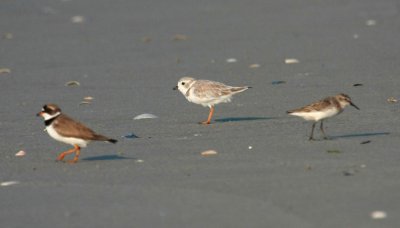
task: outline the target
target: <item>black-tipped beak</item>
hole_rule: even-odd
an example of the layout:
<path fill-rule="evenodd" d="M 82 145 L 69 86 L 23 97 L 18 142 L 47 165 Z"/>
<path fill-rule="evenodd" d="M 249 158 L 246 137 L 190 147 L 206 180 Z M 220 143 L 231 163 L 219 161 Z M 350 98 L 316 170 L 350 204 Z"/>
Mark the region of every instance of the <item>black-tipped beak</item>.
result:
<path fill-rule="evenodd" d="M 359 107 L 358 107 L 353 103 L 350 101 L 350 105 L 357 109 L 358 110 L 360 110 Z"/>
<path fill-rule="evenodd" d="M 43 112 L 40 112 L 36 114 L 37 117 L 41 116 Z"/>
<path fill-rule="evenodd" d="M 178 86 L 176 86 L 172 88 L 174 89 L 172 90 L 177 90 L 178 88 Z"/>

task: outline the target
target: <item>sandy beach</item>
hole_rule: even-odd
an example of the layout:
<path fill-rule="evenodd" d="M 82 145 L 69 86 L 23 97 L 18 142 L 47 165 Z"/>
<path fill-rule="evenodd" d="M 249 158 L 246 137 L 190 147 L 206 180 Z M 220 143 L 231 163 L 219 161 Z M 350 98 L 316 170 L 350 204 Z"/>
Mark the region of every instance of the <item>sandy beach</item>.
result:
<path fill-rule="evenodd" d="M 397 227 L 400 223 L 399 192 L 400 153 L 398 148 L 400 133 L 399 99 L 400 73 L 400 14 L 398 1 L 287 1 L 234 1 L 55 0 L 5 0 L 0 3 L 0 138 L 0 206 L 0 227 L 7 227 L 182 227 L 240 227 L 351 228 Z M 78 164 L 55 162 L 58 154 L 71 146 L 52 140 L 44 130 L 43 120 L 35 115 L 45 103 L 56 103 L 68 115 L 84 123 L 95 131 L 119 140 L 117 145 L 95 141 L 82 150 Z M 172 89 L 183 76 L 219 81 L 234 86 L 249 86 L 254 87 L 235 96 L 231 103 L 216 106 L 212 124 L 207 126 L 197 124 L 208 117 L 208 109 L 188 102 L 182 94 Z M 330 140 L 307 141 L 312 123 L 287 115 L 287 111 L 339 93 L 347 93 L 360 110 L 349 107 L 341 114 L 324 122 Z M 159 118 L 134 120 L 135 116 L 147 113 Z M 202 156 L 201 151 L 214 150 L 218 153 L 212 156 Z M 25 156 L 14 156 L 20 150 L 26 152 Z M 68 86 L 70 81 L 77 81 L 80 85 Z M 322 138 L 317 128 L 314 136 Z M 140 138 L 126 138 L 131 133 Z"/>

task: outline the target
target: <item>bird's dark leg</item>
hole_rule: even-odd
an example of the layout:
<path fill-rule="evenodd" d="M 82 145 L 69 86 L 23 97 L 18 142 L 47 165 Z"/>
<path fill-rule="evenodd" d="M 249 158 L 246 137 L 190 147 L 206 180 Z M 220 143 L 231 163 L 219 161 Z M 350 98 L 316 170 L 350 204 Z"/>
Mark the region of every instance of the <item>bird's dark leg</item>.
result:
<path fill-rule="evenodd" d="M 320 129 L 324 137 L 322 138 L 327 139 L 328 139 L 328 138 L 325 133 L 324 131 L 323 124 L 323 120 L 321 120 Z"/>
<path fill-rule="evenodd" d="M 317 122 L 314 122 L 312 126 L 311 134 L 310 135 L 309 140 L 314 140 L 313 135 L 315 126 Z"/>

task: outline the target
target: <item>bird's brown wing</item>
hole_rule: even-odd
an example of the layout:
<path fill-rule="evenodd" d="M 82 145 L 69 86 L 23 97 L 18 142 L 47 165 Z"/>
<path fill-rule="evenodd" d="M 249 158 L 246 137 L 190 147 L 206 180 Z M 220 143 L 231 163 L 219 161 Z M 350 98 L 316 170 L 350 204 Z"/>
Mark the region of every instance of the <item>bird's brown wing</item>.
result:
<path fill-rule="evenodd" d="M 288 113 L 299 112 L 308 112 L 319 111 L 324 109 L 328 106 L 330 106 L 332 101 L 331 100 L 330 98 L 325 98 L 325 99 L 318 101 L 303 107 L 296 109 L 288 111 Z"/>
<path fill-rule="evenodd" d="M 228 95 L 231 93 L 230 89 L 233 88 L 222 83 L 213 81 L 205 80 L 198 80 L 194 86 L 193 88 L 194 90 L 193 91 L 195 95 L 201 98 L 214 98 L 222 96 Z"/>
<path fill-rule="evenodd" d="M 54 122 L 54 126 L 59 134 L 65 137 L 72 137 L 81 138 L 87 140 L 96 140 L 97 134 L 92 130 L 81 123 L 76 121 L 69 117 L 63 114 L 57 118 Z"/>

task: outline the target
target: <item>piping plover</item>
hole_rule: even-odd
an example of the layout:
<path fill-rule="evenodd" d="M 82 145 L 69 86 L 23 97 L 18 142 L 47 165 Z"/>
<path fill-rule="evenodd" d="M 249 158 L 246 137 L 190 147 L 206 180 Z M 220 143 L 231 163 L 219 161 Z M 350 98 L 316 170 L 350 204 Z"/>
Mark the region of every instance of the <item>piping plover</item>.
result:
<path fill-rule="evenodd" d="M 321 119 L 320 129 L 323 134 L 325 140 L 327 137 L 323 128 L 323 120 L 337 115 L 343 111 L 346 106 L 350 105 L 354 107 L 359 110 L 359 108 L 353 103 L 348 95 L 342 93 L 335 96 L 329 97 L 298 109 L 287 111 L 288 114 L 301 117 L 306 120 L 310 121 L 314 121 L 309 139 L 310 140 L 314 140 L 313 135 L 314 129 L 317 122 Z"/>
<path fill-rule="evenodd" d="M 75 156 L 73 160 L 69 161 L 70 163 L 74 163 L 78 161 L 79 156 L 81 147 L 86 147 L 90 141 L 105 141 L 113 143 L 118 141 L 96 133 L 81 123 L 74 120 L 61 112 L 61 109 L 57 105 L 53 104 L 47 104 L 43 106 L 43 107 L 41 112 L 37 113 L 37 116 L 42 116 L 45 121 L 46 130 L 51 137 L 56 140 L 64 143 L 73 145 L 75 147 L 60 154 L 57 159 L 58 161 L 62 161 L 66 155 L 70 154 L 75 152 Z"/>
<path fill-rule="evenodd" d="M 193 78 L 189 77 L 184 77 L 179 80 L 177 85 L 173 89 L 178 90 L 185 96 L 187 100 L 196 104 L 199 104 L 205 107 L 209 107 L 210 109 L 209 115 L 206 121 L 201 122 L 201 124 L 210 124 L 212 116 L 214 112 L 214 106 L 217 104 L 230 102 L 233 95 L 244 91 L 251 87 L 246 86 L 238 87 L 229 86 L 222 83 L 213 81 L 205 80 L 197 80 Z"/>

